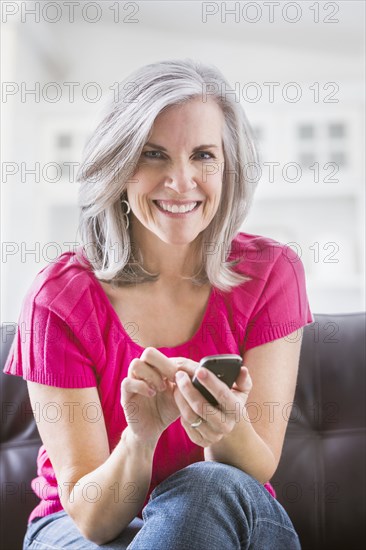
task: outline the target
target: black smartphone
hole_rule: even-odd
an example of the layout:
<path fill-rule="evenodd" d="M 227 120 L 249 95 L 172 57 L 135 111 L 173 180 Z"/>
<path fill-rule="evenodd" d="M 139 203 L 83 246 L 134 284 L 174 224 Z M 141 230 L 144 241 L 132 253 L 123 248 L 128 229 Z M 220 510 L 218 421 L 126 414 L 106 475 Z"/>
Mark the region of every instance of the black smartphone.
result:
<path fill-rule="evenodd" d="M 199 366 L 205 367 L 212 372 L 230 388 L 231 388 L 239 374 L 241 366 L 243 366 L 243 360 L 239 355 L 233 354 L 222 354 L 220 355 L 215 355 L 203 357 L 200 361 Z M 214 397 L 198 380 L 194 374 L 192 379 L 192 383 L 200 392 L 212 405 L 217 406 L 218 402 Z"/>

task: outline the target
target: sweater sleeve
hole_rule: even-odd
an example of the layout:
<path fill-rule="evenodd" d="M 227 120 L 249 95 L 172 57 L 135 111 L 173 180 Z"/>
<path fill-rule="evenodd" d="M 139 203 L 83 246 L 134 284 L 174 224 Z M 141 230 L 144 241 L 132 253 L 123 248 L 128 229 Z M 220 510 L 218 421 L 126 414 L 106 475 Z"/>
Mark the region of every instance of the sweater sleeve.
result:
<path fill-rule="evenodd" d="M 16 332 L 3 372 L 9 374 L 21 376 L 25 379 L 43 384 L 65 388 L 97 387 L 97 380 L 95 365 L 81 341 L 78 334 L 80 326 L 77 331 L 73 324 L 63 319 L 45 303 L 40 302 L 28 295 L 24 300 Z"/>
<path fill-rule="evenodd" d="M 244 344 L 245 351 L 257 346 L 286 336 L 313 322 L 314 318 L 310 310 L 306 289 L 304 266 L 299 256 L 286 244 L 279 248 L 279 252 L 272 265 L 265 283 L 249 319 Z"/>

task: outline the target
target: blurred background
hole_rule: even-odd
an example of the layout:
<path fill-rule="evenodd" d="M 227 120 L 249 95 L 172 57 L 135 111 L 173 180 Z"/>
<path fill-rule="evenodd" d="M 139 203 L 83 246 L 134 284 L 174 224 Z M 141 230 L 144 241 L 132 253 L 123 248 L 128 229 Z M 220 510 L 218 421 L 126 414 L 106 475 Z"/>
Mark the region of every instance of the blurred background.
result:
<path fill-rule="evenodd" d="M 138 67 L 159 60 L 188 57 L 216 65 L 230 82 L 231 90 L 243 106 L 256 134 L 261 155 L 260 178 L 250 216 L 243 222 L 242 231 L 273 238 L 292 247 L 302 259 L 305 268 L 310 306 L 313 313 L 337 313 L 365 310 L 365 187 L 364 160 L 365 5 L 363 1 L 323 2 L 196 2 L 186 1 L 104 2 L 2 2 L 2 153 L 1 232 L 2 245 L 1 322 L 16 322 L 24 295 L 38 272 L 61 253 L 74 248 L 79 241 L 76 173 L 87 136 L 95 128 L 105 101 L 118 82 Z"/>

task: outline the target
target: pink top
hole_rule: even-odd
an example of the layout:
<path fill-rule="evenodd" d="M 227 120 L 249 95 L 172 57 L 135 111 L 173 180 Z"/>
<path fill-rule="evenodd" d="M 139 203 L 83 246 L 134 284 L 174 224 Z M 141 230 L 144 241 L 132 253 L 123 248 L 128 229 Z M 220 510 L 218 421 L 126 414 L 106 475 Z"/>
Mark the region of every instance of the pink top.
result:
<path fill-rule="evenodd" d="M 105 420 L 111 452 L 119 440 L 122 432 L 127 425 L 120 401 L 120 386 L 132 359 L 140 357 L 144 348 L 138 344 L 138 333 L 124 328 L 102 287 L 91 270 L 81 266 L 73 252 L 66 252 L 39 272 L 24 298 L 18 324 L 18 330 L 4 368 L 4 373 L 22 376 L 24 379 L 48 385 L 66 388 L 97 387 Z M 234 269 L 253 278 L 227 294 L 212 287 L 204 316 L 199 329 L 189 341 L 173 348 L 165 347 L 157 348 L 168 357 L 184 356 L 197 361 L 207 355 L 231 353 L 243 356 L 245 350 L 285 336 L 314 321 L 308 302 L 303 264 L 291 248 L 272 239 L 240 232 L 232 242 L 229 259 L 240 258 L 240 262 Z M 174 472 L 192 463 L 204 460 L 203 448 L 193 443 L 186 434 L 179 418 L 161 434 L 154 454 L 152 478 L 144 506 L 153 488 Z M 54 471 L 46 450 L 42 444 L 37 459 L 37 477 L 32 482 L 32 488 L 41 500 L 29 516 L 29 520 L 62 510 Z M 275 498 L 274 488 L 267 482 L 265 486 Z"/>

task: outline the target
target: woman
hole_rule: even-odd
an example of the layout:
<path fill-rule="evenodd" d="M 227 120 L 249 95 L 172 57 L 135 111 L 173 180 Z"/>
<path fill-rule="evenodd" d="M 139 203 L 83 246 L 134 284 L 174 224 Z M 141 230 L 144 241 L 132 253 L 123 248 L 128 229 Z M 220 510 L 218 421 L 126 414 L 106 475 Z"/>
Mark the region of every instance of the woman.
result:
<path fill-rule="evenodd" d="M 229 86 L 217 68 L 189 60 L 174 60 L 143 66 L 123 82 L 88 144 L 79 174 L 82 248 L 65 254 L 39 272 L 24 301 L 16 337 L 4 371 L 26 378 L 33 407 L 40 412 L 38 426 L 43 443 L 38 456 L 38 476 L 31 484 L 41 501 L 30 516 L 23 549 L 48 548 L 173 549 L 300 548 L 297 533 L 269 483 L 279 461 L 288 420 L 283 408 L 293 401 L 303 326 L 313 321 L 307 300 L 303 267 L 299 258 L 286 246 L 271 239 L 239 232 L 251 203 L 254 187 L 246 170 L 256 162 L 255 149 L 242 107 L 224 92 Z M 224 353 L 240 354 L 244 363 L 232 389 L 204 367 L 197 370 L 198 379 L 220 403 L 213 408 L 190 382 L 202 356 Z"/>

